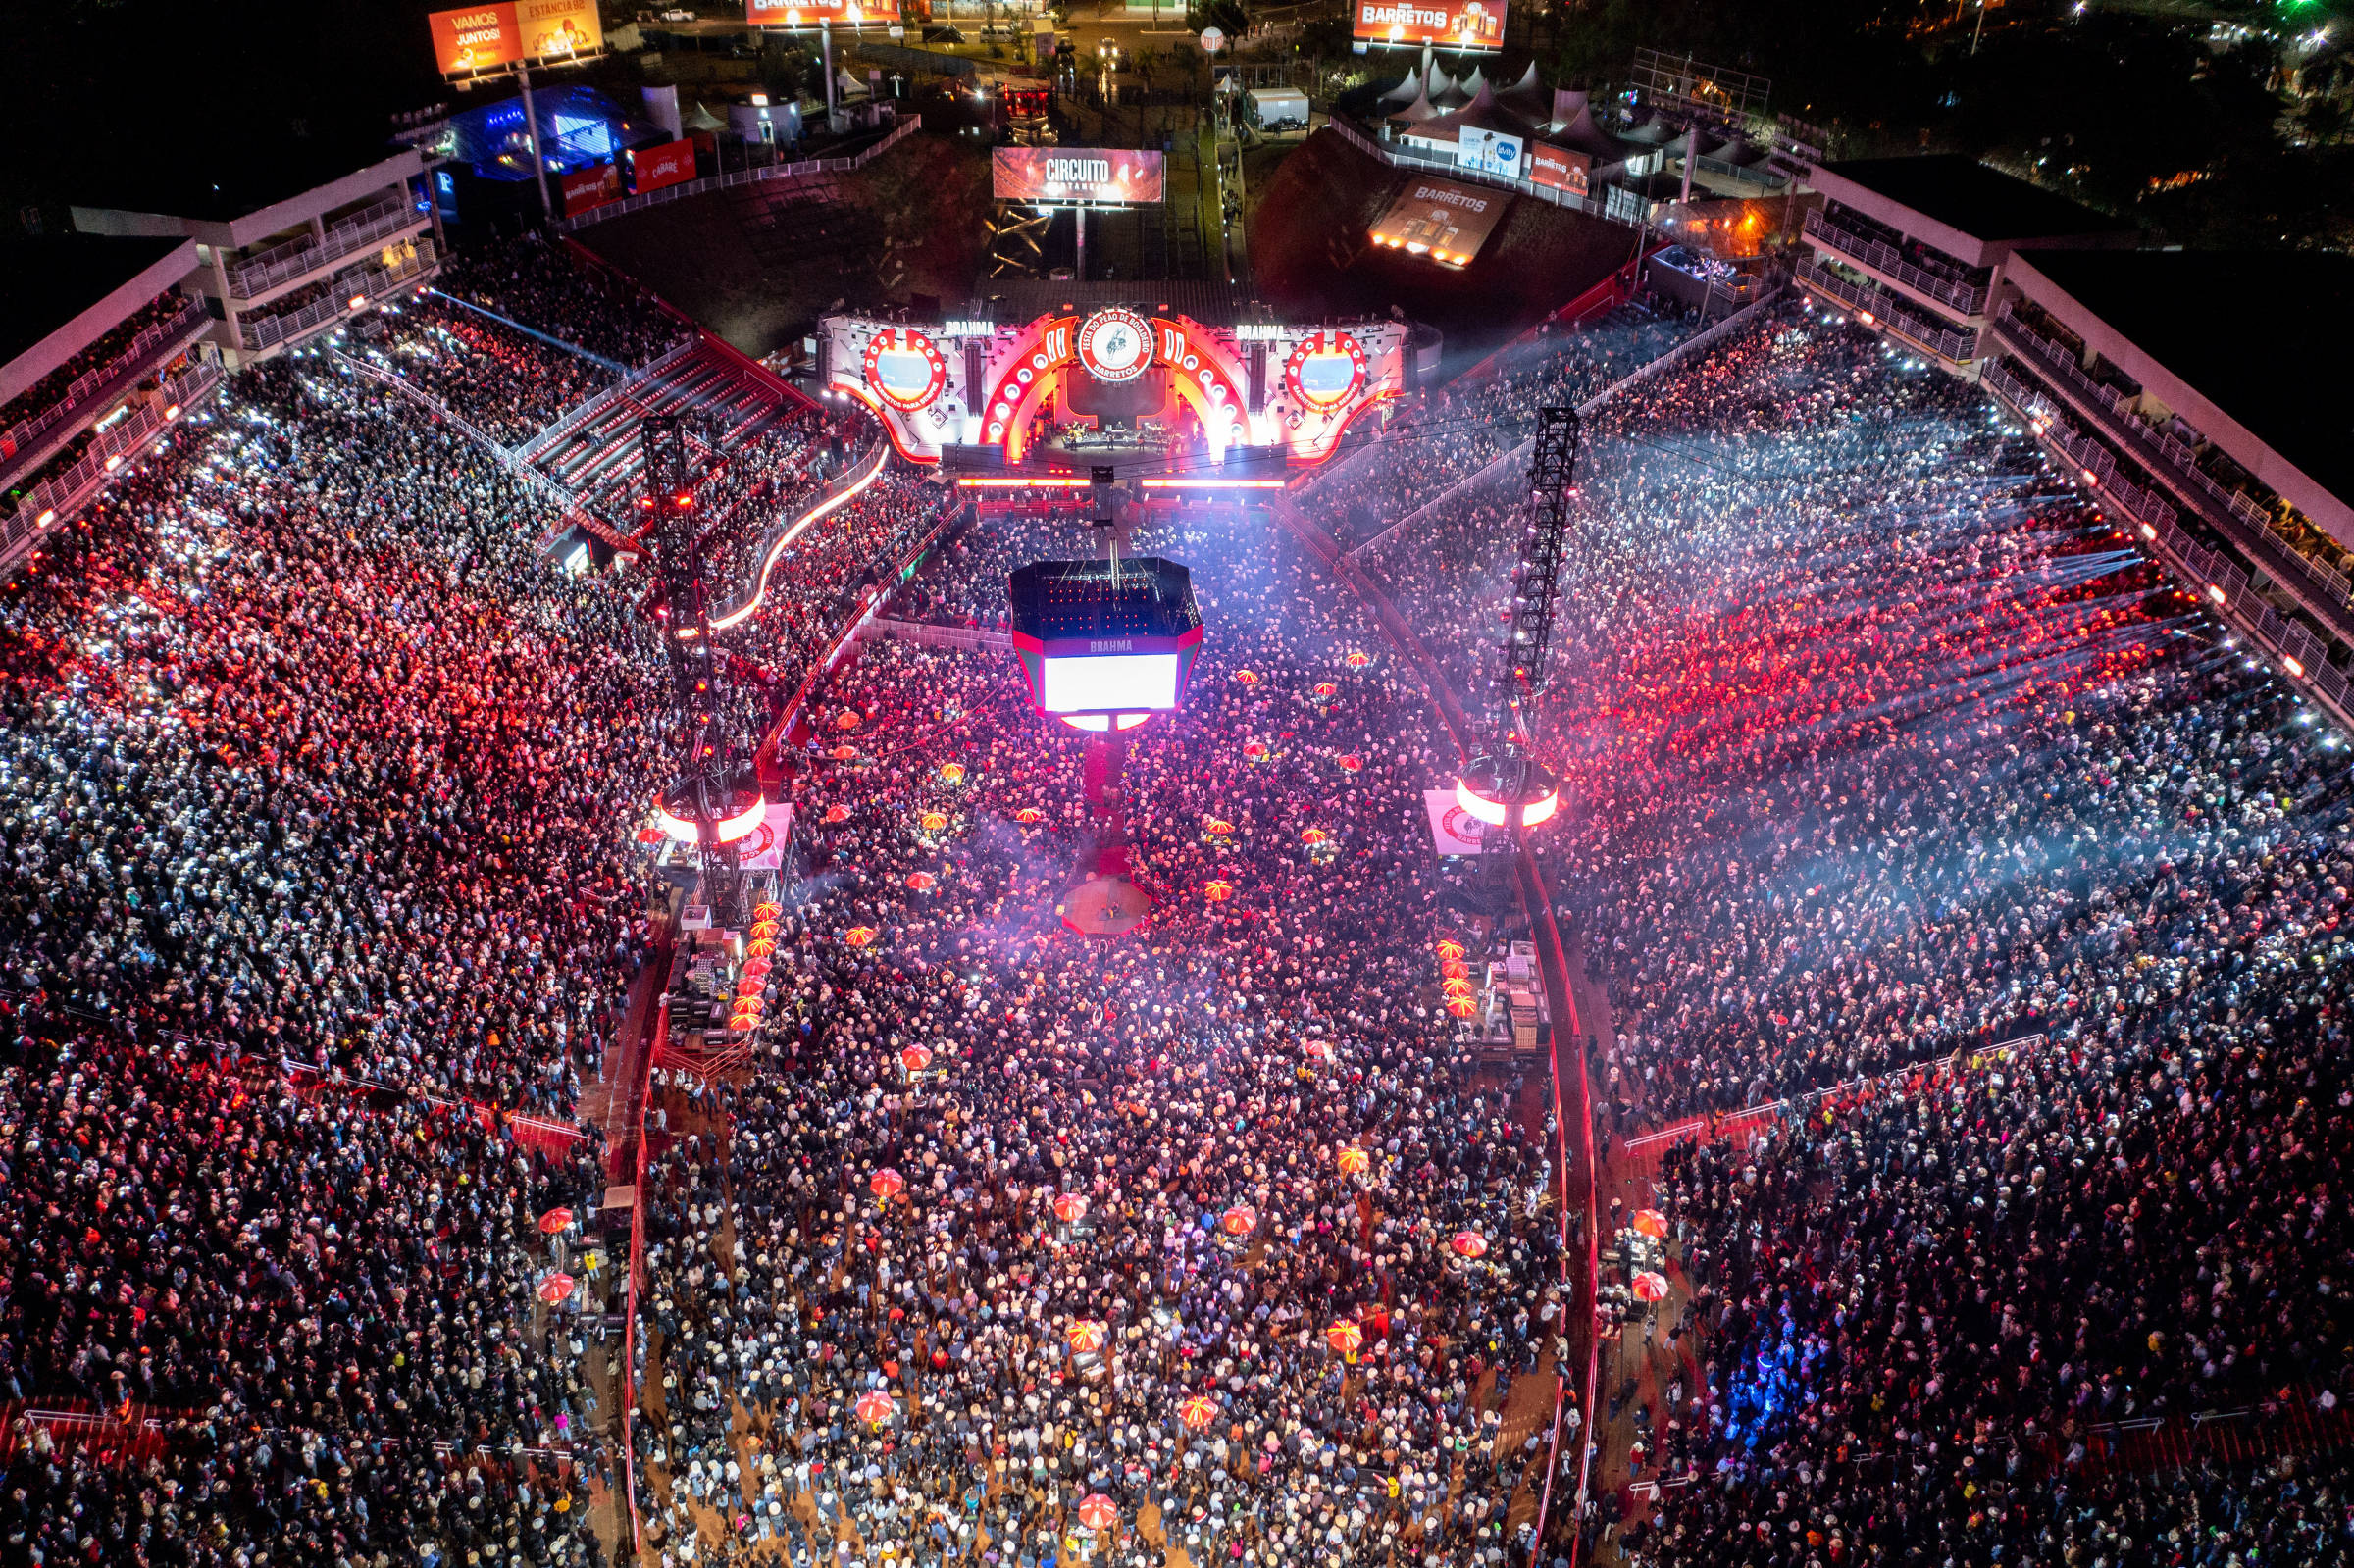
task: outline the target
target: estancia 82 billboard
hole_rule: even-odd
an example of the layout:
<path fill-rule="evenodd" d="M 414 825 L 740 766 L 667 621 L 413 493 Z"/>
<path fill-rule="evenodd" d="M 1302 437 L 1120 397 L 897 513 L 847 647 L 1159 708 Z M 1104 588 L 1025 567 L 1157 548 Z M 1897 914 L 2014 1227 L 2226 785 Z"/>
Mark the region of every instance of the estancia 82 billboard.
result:
<path fill-rule="evenodd" d="M 1506 0 L 1355 0 L 1353 37 L 1368 42 L 1407 45 L 1433 44 L 1441 49 L 1493 52 L 1503 47 L 1507 7 Z"/>

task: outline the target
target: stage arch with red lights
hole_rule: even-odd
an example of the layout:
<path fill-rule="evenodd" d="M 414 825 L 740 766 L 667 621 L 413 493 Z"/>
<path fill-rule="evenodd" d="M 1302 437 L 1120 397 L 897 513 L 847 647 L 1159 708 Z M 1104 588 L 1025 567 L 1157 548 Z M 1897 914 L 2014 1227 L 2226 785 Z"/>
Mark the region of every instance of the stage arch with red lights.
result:
<path fill-rule="evenodd" d="M 1408 329 L 1388 319 L 1300 328 L 1266 321 L 1212 324 L 1141 301 L 1071 306 L 1018 323 L 960 320 L 915 324 L 855 316 L 830 316 L 820 324 L 820 376 L 828 395 L 861 402 L 878 414 L 902 457 L 932 464 L 961 451 L 990 467 L 1069 466 L 1116 449 L 1125 462 L 1158 453 L 1172 472 L 1224 462 L 1237 449 L 1303 467 L 1327 460 L 1354 420 L 1406 391 Z"/>

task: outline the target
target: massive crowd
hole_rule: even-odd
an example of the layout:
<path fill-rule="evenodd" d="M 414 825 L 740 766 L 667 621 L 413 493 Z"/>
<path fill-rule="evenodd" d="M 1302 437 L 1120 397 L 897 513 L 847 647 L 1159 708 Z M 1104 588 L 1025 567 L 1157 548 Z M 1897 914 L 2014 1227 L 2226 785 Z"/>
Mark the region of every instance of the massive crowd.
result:
<path fill-rule="evenodd" d="M 1149 1561 L 1147 1543 L 1243 1561 L 1490 1560 L 1534 1511 L 1538 1440 L 1551 1416 L 1558 1262 L 1546 1158 L 1504 1077 L 1469 1074 L 1434 994 L 1440 895 L 1421 834 L 1429 737 L 1373 632 L 1262 513 L 1159 508 L 1130 547 L 1189 562 L 1210 630 L 1185 714 L 1131 740 L 1119 788 L 1127 864 L 1161 902 L 1144 935 L 1110 945 L 1062 929 L 1057 894 L 1112 841 L 1113 825 L 1089 804 L 1082 740 L 1030 713 L 1012 658 L 879 640 L 820 686 L 800 811 L 815 828 L 805 903 L 787 918 L 775 1062 L 733 1095 L 724 1135 L 678 1142 L 652 1172 L 661 1239 L 648 1283 L 647 1375 L 660 1414 L 639 1426 L 672 1561 L 710 1560 L 779 1536 L 795 1563 L 887 1544 L 923 1562 L 981 1552 L 1049 1558 L 1098 1493 L 1115 1513 L 1116 1561 Z M 1005 571 L 1073 531 L 988 518 L 915 581 L 907 597 L 931 620 L 994 617 Z M 1364 1336 L 1354 1363 L 1327 1337 L 1338 1327 Z"/>
<path fill-rule="evenodd" d="M 2165 580 L 1985 401 L 1861 332 L 1788 309 L 1591 421 L 1556 654 L 1538 727 L 1574 803 L 1542 842 L 1575 946 L 1608 987 L 1616 1036 L 1595 1059 L 1600 1139 L 1702 1117 L 1668 1151 L 1654 1199 L 1674 1229 L 1668 1300 L 1654 1309 L 1608 1290 L 1649 1350 L 1611 1400 L 1621 1433 L 1588 1531 L 1625 1514 L 1635 1554 L 1663 1564 L 1906 1559 L 2172 1562 L 2280 1549 L 2302 1561 L 2342 1530 L 2339 1470 L 2138 1475 L 2111 1423 L 2255 1407 L 2267 1432 L 2328 1415 L 2350 1371 L 2330 1303 L 2354 1262 L 2331 1215 L 2349 1104 L 2335 988 L 2349 866 L 2344 747 L 2317 712 Z M 1364 556 L 1471 701 L 1470 642 L 1494 631 L 1520 529 L 1516 473 L 1476 488 Z M 1620 1487 L 1663 1477 L 1680 1485 L 1638 1504 Z"/>
<path fill-rule="evenodd" d="M 609 1273 L 554 1209 L 592 1213 L 607 1178 L 591 1128 L 567 1132 L 647 944 L 635 827 L 664 769 L 659 646 L 640 616 L 644 576 L 569 581 L 537 556 L 546 504 L 458 432 L 304 352 L 243 376 L 0 593 L 0 1167 L 22 1197 L 0 1239 L 0 1392 L 13 1400 L 0 1525 L 12 1561 L 566 1565 L 601 1560 L 622 1512 L 609 1389 L 642 1383 L 632 1454 L 654 1554 L 676 1564 L 1049 1560 L 1082 1546 L 1115 1563 L 1556 1561 L 1565 1542 L 1532 1540 L 1558 1377 L 1572 1373 L 1545 1105 L 1509 1057 L 1480 1059 L 1439 1006 L 1434 941 L 1484 938 L 1425 825 L 1455 761 L 1409 672 L 1267 510 L 1158 504 L 1129 546 L 1191 566 L 1209 628 L 1177 716 L 1128 737 L 1118 767 L 1032 713 L 1009 653 L 883 638 L 819 676 L 788 743 L 801 831 L 753 1068 L 664 1132 L 648 1168 L 639 1366 L 625 1370 L 574 1316 Z M 2133 1460 L 2118 1423 L 2253 1407 L 2257 1431 L 2330 1436 L 2349 1368 L 2337 1316 L 2353 1257 L 2338 1174 L 2354 1088 L 2336 989 L 2353 883 L 2342 743 L 2292 691 L 2167 584 L 1995 410 L 1879 343 L 1788 307 L 1614 400 L 1591 424 L 1550 689 L 1534 707 L 1545 753 L 1571 784 L 1563 818 L 1540 836 L 1572 947 L 1608 993 L 1594 1138 L 1675 1124 L 1656 1164 L 1667 1299 L 1606 1293 L 1630 1344 L 1558 1477 L 1598 1443 L 1592 1506 L 1563 1530 L 1657 1568 L 2330 1561 L 2345 1551 L 2344 1466 L 2327 1455 L 2196 1469 Z M 1002 627 L 1004 573 L 1090 532 L 1051 511 L 987 515 L 895 468 L 784 544 L 731 664 L 771 708 L 869 591 L 935 628 Z M 1510 362 L 1511 372 L 1427 404 L 1300 502 L 1310 522 L 1363 542 L 1509 449 L 1531 409 L 1588 395 L 1684 329 L 1631 311 Z M 1367 548 L 1362 564 L 1476 710 L 1470 654 L 1496 628 L 1519 518 L 1500 473 Z M 578 357 L 446 308 L 400 367 L 504 440 L 591 385 Z M 642 363 L 670 318 L 566 258 L 514 246 L 443 285 L 621 364 Z M 814 421 L 716 498 L 762 521 L 720 562 L 747 590 L 793 502 L 862 448 Z M 1090 867 L 1125 868 L 1157 905 L 1134 936 L 1078 937 L 1059 917 Z M 550 1307 L 546 1277 L 572 1266 L 601 1278 Z M 496 373 L 541 386 L 486 402 L 473 388 Z M 81 1410 L 103 1442 L 23 1410 Z"/>
<path fill-rule="evenodd" d="M 7 585 L 0 776 L 10 875 L 0 892 L 8 1069 L 0 1151 L 22 1195 L 8 1237 L 0 1358 L 17 1398 L 153 1412 L 155 1451 L 118 1472 L 40 1432 L 12 1432 L 12 1555 L 20 1560 L 293 1561 L 586 1560 L 596 1450 L 576 1447 L 591 1396 L 534 1293 L 554 1259 L 537 1219 L 556 1207 L 592 1214 L 603 1184 L 593 1133 L 526 1149 L 464 1103 L 571 1118 L 645 933 L 632 830 L 660 755 L 651 664 L 619 590 L 567 581 L 533 553 L 546 517 L 479 449 L 318 354 L 259 368 Z"/>

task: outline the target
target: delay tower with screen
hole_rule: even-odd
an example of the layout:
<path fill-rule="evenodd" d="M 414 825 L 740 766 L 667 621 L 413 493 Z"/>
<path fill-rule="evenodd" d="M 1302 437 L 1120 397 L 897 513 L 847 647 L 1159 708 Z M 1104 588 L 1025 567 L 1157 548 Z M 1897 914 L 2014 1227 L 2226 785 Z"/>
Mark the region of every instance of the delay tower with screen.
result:
<path fill-rule="evenodd" d="M 1039 561 L 1013 571 L 1008 583 L 1013 644 L 1023 667 L 1034 708 L 1078 729 L 1099 733 L 1129 730 L 1180 705 L 1203 631 L 1186 566 L 1154 556 L 1120 558 Z"/>

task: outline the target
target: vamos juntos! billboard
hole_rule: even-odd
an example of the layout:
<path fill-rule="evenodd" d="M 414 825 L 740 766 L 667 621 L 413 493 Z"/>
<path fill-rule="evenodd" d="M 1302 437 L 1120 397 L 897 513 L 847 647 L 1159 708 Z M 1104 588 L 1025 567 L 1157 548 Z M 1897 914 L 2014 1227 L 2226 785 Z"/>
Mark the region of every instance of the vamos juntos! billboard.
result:
<path fill-rule="evenodd" d="M 562 60 L 596 53 L 603 45 L 597 0 L 497 0 L 490 4 L 431 13 L 428 20 L 439 71 L 446 76 L 469 77 L 498 71 L 522 61 Z"/>
<path fill-rule="evenodd" d="M 1507 7 L 1504 0 L 1355 0 L 1353 37 L 1366 42 L 1415 45 L 1429 43 L 1446 50 L 1498 51 L 1503 46 Z"/>
<path fill-rule="evenodd" d="M 999 147 L 993 150 L 993 194 L 999 200 L 1069 206 L 1147 205 L 1162 202 L 1165 183 L 1164 155 L 1158 150 L 1090 149 L 1059 147 Z"/>

